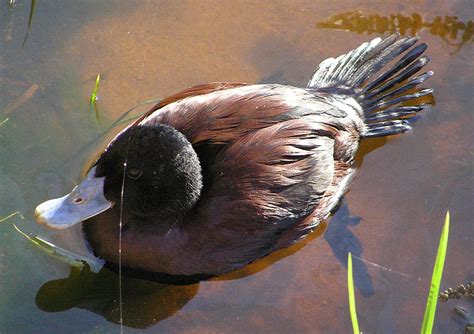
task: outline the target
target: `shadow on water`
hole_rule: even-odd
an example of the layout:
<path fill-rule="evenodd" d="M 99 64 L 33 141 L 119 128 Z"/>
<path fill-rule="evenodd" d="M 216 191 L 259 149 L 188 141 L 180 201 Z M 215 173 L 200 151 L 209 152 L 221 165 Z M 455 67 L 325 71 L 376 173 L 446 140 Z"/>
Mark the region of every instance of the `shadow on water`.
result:
<path fill-rule="evenodd" d="M 337 260 L 347 268 L 347 255 L 350 251 L 353 255 L 353 256 L 362 257 L 363 249 L 361 243 L 355 235 L 349 228 L 349 226 L 356 226 L 363 220 L 359 217 L 350 215 L 349 206 L 345 200 L 333 216 L 324 236 Z M 367 297 L 374 294 L 374 289 L 371 277 L 370 276 L 366 264 L 362 262 L 355 263 L 353 268 L 354 282 L 356 287 L 363 296 Z"/>
<path fill-rule="evenodd" d="M 82 271 L 72 270 L 68 278 L 53 280 L 45 283 L 38 291 L 36 297 L 36 306 L 44 312 L 62 312 L 75 307 L 87 310 L 101 316 L 113 323 L 120 323 L 118 292 L 119 288 L 117 274 L 104 267 L 97 275 L 88 269 Z M 195 296 L 198 290 L 198 284 L 184 285 L 169 285 L 146 280 L 140 280 L 124 276 L 122 282 L 123 310 L 123 324 L 128 327 L 137 328 L 146 328 L 176 313 L 190 300 Z"/>
<path fill-rule="evenodd" d="M 460 21 L 457 16 L 437 16 L 431 20 L 423 18 L 419 13 L 413 13 L 410 15 L 406 15 L 399 13 L 391 14 L 387 16 L 383 16 L 376 13 L 366 13 L 355 10 L 333 15 L 325 20 L 316 23 L 316 27 L 320 28 L 351 31 L 360 34 L 365 33 L 369 35 L 374 33 L 381 34 L 393 33 L 398 32 L 403 35 L 417 35 L 422 30 L 426 29 L 431 34 L 439 37 L 455 50 L 451 53 L 456 53 L 467 43 L 472 43 L 474 34 L 474 22 L 471 20 L 464 22 Z"/>
<path fill-rule="evenodd" d="M 350 215 L 349 205 L 346 200 L 343 200 L 340 206 L 332 216 L 325 233 L 324 238 L 328 243 L 334 255 L 343 266 L 347 269 L 347 255 L 350 251 L 355 258 L 361 258 L 363 251 L 361 242 L 349 228 L 349 226 L 357 226 L 362 220 L 362 218 Z M 367 297 L 374 294 L 374 289 L 371 278 L 368 271 L 367 265 L 361 261 L 354 262 L 353 272 L 355 285 L 362 295 Z M 361 165 L 365 155 L 381 147 L 387 143 L 388 139 L 385 137 L 381 137 L 362 141 L 360 144 L 359 149 L 355 158 L 355 163 L 358 169 Z"/>

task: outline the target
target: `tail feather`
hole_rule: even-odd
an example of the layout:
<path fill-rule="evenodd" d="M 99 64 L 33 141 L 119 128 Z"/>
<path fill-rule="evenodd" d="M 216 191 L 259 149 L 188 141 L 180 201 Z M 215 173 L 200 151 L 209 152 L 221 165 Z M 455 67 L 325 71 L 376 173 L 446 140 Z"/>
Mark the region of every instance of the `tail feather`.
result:
<path fill-rule="evenodd" d="M 333 58 L 328 58 L 321 63 L 313 74 L 311 79 L 308 84 L 308 88 L 324 88 L 336 86 L 345 86 L 350 87 L 354 86 L 349 82 L 353 77 L 354 72 L 370 58 L 370 51 L 374 49 L 381 41 L 380 37 L 369 42 L 363 43 L 360 47 L 347 53 L 349 54 L 342 55 L 335 59 Z"/>
<path fill-rule="evenodd" d="M 375 113 L 370 116 L 366 117 L 366 122 L 380 122 L 389 120 L 393 120 L 412 115 L 422 110 L 427 109 L 431 106 L 427 104 L 421 104 L 414 106 L 405 106 L 388 109 L 380 112 Z"/>
<path fill-rule="evenodd" d="M 382 83 L 388 78 L 389 78 L 411 63 L 416 59 L 426 50 L 427 46 L 424 42 L 411 50 L 403 57 L 398 61 L 396 65 L 389 70 L 385 72 L 372 82 L 370 83 L 364 88 L 364 92 L 371 91 L 375 87 Z M 391 58 L 394 59 L 398 54 Z M 415 42 L 419 39 L 416 37 Z M 400 54 L 407 49 L 403 49 L 403 50 Z M 426 60 L 429 61 L 429 58 Z M 412 46 L 413 44 L 409 45 Z"/>
<path fill-rule="evenodd" d="M 411 127 L 408 120 L 395 120 L 391 121 L 375 123 L 371 128 L 364 136 L 365 138 L 385 136 L 390 134 L 390 135 L 402 133 L 411 129 Z"/>
<path fill-rule="evenodd" d="M 422 57 L 417 61 L 409 66 L 401 73 L 393 78 L 388 80 L 381 85 L 369 91 L 365 94 L 362 94 L 364 100 L 368 100 L 372 99 L 376 96 L 393 88 L 398 84 L 409 78 L 414 74 L 420 70 L 428 61 L 427 57 Z M 422 82 L 429 78 L 429 77 L 433 75 L 433 72 L 425 72 Z"/>
<path fill-rule="evenodd" d="M 378 102 L 386 99 L 392 96 L 396 96 L 401 94 L 409 90 L 414 88 L 428 79 L 433 75 L 433 71 L 428 71 L 419 76 L 413 78 L 404 85 L 397 88 L 383 95 L 379 94 L 383 93 L 397 85 L 398 82 L 401 82 L 410 77 L 413 74 L 405 73 L 407 74 L 402 76 L 406 77 L 401 79 L 395 78 L 389 81 L 389 85 L 384 85 L 383 90 L 382 88 L 376 92 L 370 92 L 372 93 L 364 98 L 370 101 L 370 104 L 374 104 Z M 370 100 L 377 95 L 379 96 L 374 100 Z"/>
<path fill-rule="evenodd" d="M 363 109 L 367 131 L 361 135 L 367 137 L 383 136 L 400 133 L 409 130 L 411 126 L 408 119 L 420 111 L 428 108 L 429 104 L 414 100 L 432 93 L 432 89 L 417 89 L 416 87 L 431 77 L 433 72 L 429 71 L 415 77 L 412 77 L 429 62 L 429 57 L 421 56 L 428 46 L 424 43 L 415 46 L 419 37 L 406 37 L 400 38 L 397 33 L 384 39 L 378 38 L 366 43 L 344 55 L 334 58 L 327 59 L 320 64 L 308 84 L 308 89 L 324 92 L 332 92 L 338 95 L 345 91 L 356 99 Z M 395 60 L 398 56 L 402 56 L 396 63 L 374 79 L 371 78 L 391 61 Z"/>
<path fill-rule="evenodd" d="M 417 36 L 410 38 L 403 38 L 388 46 L 380 50 L 378 47 L 375 51 L 380 53 L 358 71 L 358 73 L 354 81 L 354 86 L 360 86 L 370 78 L 373 74 L 377 72 L 381 69 L 389 62 L 408 49 L 414 45 L 418 40 Z M 392 40 L 392 38 L 397 38 L 399 34 L 395 34 L 386 39 Z M 384 42 L 383 45 L 387 45 Z"/>
<path fill-rule="evenodd" d="M 365 110 L 369 111 L 372 111 L 394 105 L 399 104 L 403 102 L 420 98 L 420 97 L 432 94 L 433 90 L 434 89 L 428 88 L 426 89 L 422 89 L 412 94 L 408 94 L 397 97 L 389 100 L 385 99 L 378 102 L 372 105 Z"/>

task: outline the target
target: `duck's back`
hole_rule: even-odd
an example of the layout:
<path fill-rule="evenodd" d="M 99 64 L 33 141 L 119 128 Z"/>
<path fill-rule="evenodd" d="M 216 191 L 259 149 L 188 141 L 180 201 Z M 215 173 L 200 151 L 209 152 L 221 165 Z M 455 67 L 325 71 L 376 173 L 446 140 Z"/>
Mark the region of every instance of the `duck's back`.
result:
<path fill-rule="evenodd" d="M 184 134 L 193 145 L 201 161 L 204 178 L 204 188 L 201 198 L 189 218 L 189 222 L 180 228 L 189 236 L 203 258 L 207 258 L 206 266 L 213 272 L 225 261 L 226 265 L 222 272 L 229 271 L 229 266 L 237 268 L 280 247 L 287 246 L 309 231 L 330 213 L 344 191 L 353 172 L 351 165 L 359 140 L 359 133 L 364 126 L 356 103 L 342 102 L 350 97 L 322 94 L 304 89 L 279 85 L 246 85 L 188 97 L 169 103 L 142 120 L 143 124 L 164 123 L 172 126 Z M 195 259 L 202 268 L 204 260 Z M 200 86 L 208 92 L 209 86 Z"/>

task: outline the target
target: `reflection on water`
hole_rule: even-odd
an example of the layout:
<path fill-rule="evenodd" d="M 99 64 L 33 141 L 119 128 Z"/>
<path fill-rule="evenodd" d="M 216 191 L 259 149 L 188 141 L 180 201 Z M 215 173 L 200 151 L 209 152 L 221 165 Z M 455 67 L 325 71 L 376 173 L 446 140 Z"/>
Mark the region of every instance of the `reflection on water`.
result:
<path fill-rule="evenodd" d="M 117 298 L 119 286 L 116 273 L 105 268 L 96 274 L 87 269 L 80 271 L 72 269 L 68 278 L 53 280 L 45 283 L 39 290 L 36 296 L 36 304 L 43 312 L 61 312 L 76 307 L 93 312 L 116 324 L 120 324 L 119 303 Z M 128 327 L 137 328 L 146 328 L 172 315 L 182 308 L 187 302 L 195 296 L 198 290 L 198 284 L 188 285 L 167 285 L 145 280 L 132 279 L 124 276 L 122 280 L 123 314 L 123 324 Z"/>
<path fill-rule="evenodd" d="M 288 248 L 277 251 L 239 270 L 215 278 L 207 277 L 182 277 L 151 273 L 139 272 L 124 268 L 122 280 L 123 316 L 123 325 L 133 328 L 146 328 L 176 313 L 196 295 L 198 291 L 200 279 L 210 279 L 214 281 L 220 281 L 237 280 L 257 273 L 267 268 L 276 262 L 294 254 L 315 238 L 322 235 L 327 226 L 323 221 L 307 239 Z M 81 270 L 72 267 L 68 278 L 61 279 L 54 279 L 43 284 L 36 294 L 36 304 L 43 312 L 63 312 L 76 307 L 95 313 L 116 324 L 120 324 L 119 303 L 117 298 L 119 286 L 117 274 L 118 267 L 113 264 L 109 264 L 97 273 L 92 272 L 88 267 Z M 345 236 L 341 234 L 336 235 L 340 238 Z M 112 272 L 108 267 L 114 268 Z M 361 252 L 356 252 L 359 256 Z"/>
<path fill-rule="evenodd" d="M 325 20 L 317 22 L 316 27 L 321 28 L 345 30 L 362 34 L 362 33 L 371 34 L 375 33 L 382 34 L 393 33 L 398 32 L 403 35 L 416 35 L 423 29 L 427 29 L 430 34 L 440 37 L 457 51 L 466 43 L 473 41 L 474 27 L 474 23 L 471 19 L 466 23 L 459 21 L 458 17 L 454 16 L 436 16 L 433 20 L 424 19 L 419 13 L 413 13 L 409 16 L 399 13 L 384 16 L 374 13 L 366 13 L 355 10 L 333 15 Z"/>

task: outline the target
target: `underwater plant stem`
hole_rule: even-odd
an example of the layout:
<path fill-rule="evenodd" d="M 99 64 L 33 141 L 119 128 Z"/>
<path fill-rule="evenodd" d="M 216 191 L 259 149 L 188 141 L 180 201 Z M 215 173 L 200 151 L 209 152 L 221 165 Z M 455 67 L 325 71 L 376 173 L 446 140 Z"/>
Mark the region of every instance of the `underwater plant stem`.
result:
<path fill-rule="evenodd" d="M 28 23 L 27 30 L 22 44 L 22 48 L 24 47 L 31 27 L 33 17 L 35 12 L 36 2 L 35 0 L 31 0 L 30 5 L 30 9 Z"/>
<path fill-rule="evenodd" d="M 21 96 L 14 101 L 7 105 L 2 111 L 2 116 L 7 116 L 20 107 L 25 103 L 34 97 L 35 94 L 39 87 L 36 83 L 33 83 Z"/>
<path fill-rule="evenodd" d="M 103 265 L 103 261 L 100 260 L 82 256 L 65 249 L 57 246 L 50 242 L 45 240 L 38 236 L 30 236 L 21 230 L 14 223 L 13 225 L 14 229 L 29 241 L 32 245 L 49 256 L 69 265 L 70 266 L 81 270 L 87 267 L 94 272 L 99 272 Z"/>
<path fill-rule="evenodd" d="M 9 219 L 15 216 L 16 215 L 20 215 L 21 219 L 22 218 L 24 217 L 22 216 L 20 211 L 15 211 L 17 212 L 14 212 L 6 216 L 7 217 L 0 218 L 0 223 L 1 223 L 8 220 Z"/>

